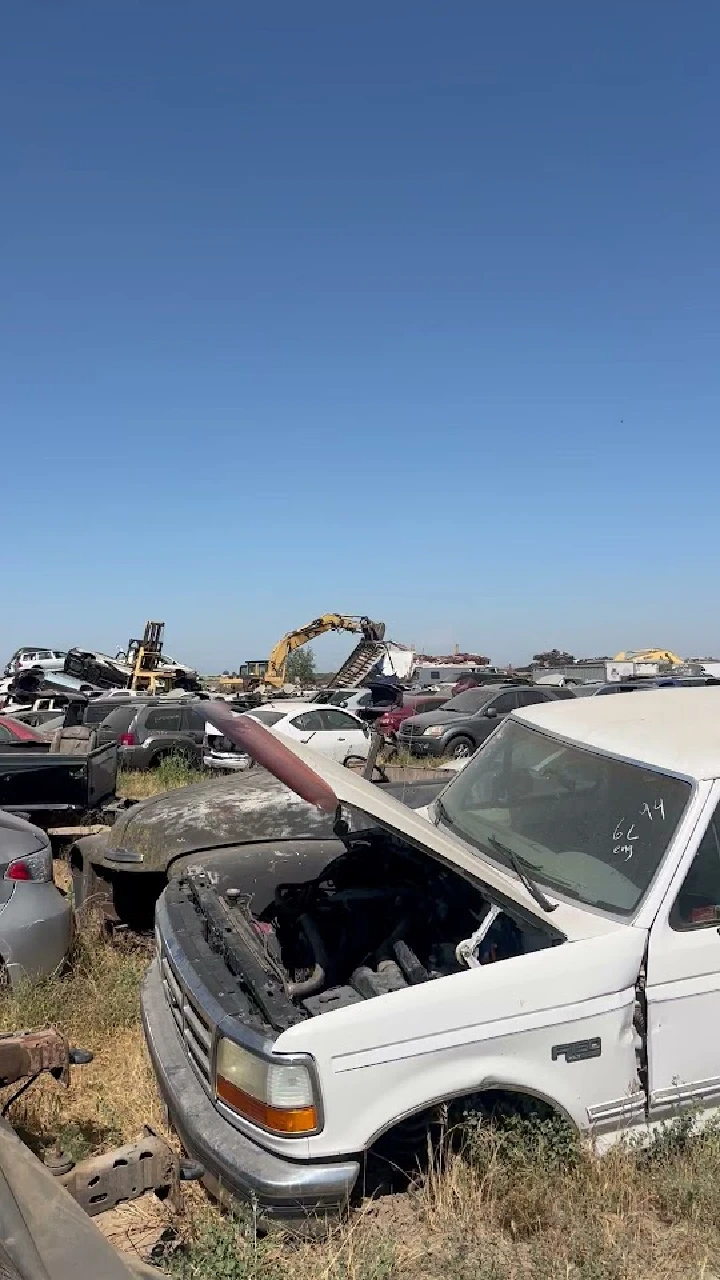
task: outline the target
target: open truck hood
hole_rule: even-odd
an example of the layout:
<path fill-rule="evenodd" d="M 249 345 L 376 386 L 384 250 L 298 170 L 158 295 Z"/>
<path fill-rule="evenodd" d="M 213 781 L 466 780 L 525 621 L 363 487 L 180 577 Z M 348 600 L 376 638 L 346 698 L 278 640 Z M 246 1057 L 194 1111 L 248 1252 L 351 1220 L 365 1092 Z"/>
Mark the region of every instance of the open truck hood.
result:
<path fill-rule="evenodd" d="M 571 941 L 624 930 L 630 927 L 598 913 L 559 901 L 552 914 L 543 911 L 513 873 L 499 868 L 445 828 L 436 826 L 422 815 L 352 771 L 288 739 L 281 739 L 248 715 L 235 716 L 222 704 L 210 702 L 205 710 L 206 717 L 232 742 L 246 751 L 307 804 L 326 815 L 340 816 L 345 807 L 366 815 L 373 821 L 484 886 L 497 904 L 540 922 L 544 929 L 562 933 Z"/>

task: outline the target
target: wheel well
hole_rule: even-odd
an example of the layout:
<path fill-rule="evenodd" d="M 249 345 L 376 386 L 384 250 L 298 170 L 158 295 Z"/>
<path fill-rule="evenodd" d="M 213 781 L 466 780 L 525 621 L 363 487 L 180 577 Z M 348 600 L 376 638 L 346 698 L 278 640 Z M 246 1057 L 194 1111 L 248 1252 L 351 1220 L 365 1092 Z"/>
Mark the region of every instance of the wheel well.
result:
<path fill-rule="evenodd" d="M 435 1126 L 442 1126 L 446 1131 L 462 1124 L 465 1117 L 472 1113 L 491 1119 L 515 1115 L 527 1118 L 535 1117 L 545 1120 L 557 1119 L 577 1133 L 577 1127 L 571 1116 L 561 1106 L 538 1093 L 525 1089 L 509 1087 L 493 1087 L 471 1092 L 466 1092 L 443 1099 L 403 1116 L 374 1136 L 368 1147 L 368 1152 L 398 1138 L 403 1145 L 412 1133 L 424 1134 L 427 1142 L 427 1133 Z"/>
<path fill-rule="evenodd" d="M 357 1194 L 376 1194 L 404 1189 L 420 1173 L 431 1168 L 446 1144 L 451 1149 L 461 1152 L 471 1131 L 470 1126 L 485 1118 L 509 1121 L 513 1116 L 544 1121 L 555 1119 L 564 1128 L 570 1125 L 573 1133 L 578 1132 L 569 1117 L 546 1099 L 525 1091 L 510 1089 L 487 1089 L 474 1093 L 464 1093 L 435 1103 L 404 1116 L 378 1135 L 361 1155 L 362 1173 L 357 1185 Z"/>

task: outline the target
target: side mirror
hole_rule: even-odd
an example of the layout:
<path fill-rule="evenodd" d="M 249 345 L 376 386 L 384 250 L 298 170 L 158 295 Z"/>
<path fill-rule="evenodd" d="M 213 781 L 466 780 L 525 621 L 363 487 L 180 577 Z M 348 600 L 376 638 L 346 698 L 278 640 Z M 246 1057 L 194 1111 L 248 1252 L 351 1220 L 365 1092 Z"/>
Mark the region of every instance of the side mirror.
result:
<path fill-rule="evenodd" d="M 495 706 L 489 706 L 484 713 L 486 718 L 493 719 L 498 717 L 498 712 Z"/>

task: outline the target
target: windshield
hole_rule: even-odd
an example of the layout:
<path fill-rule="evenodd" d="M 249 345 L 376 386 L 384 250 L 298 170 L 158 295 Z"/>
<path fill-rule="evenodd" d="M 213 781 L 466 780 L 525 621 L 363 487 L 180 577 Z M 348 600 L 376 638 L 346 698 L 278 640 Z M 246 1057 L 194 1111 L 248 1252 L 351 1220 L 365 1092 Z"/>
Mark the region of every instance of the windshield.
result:
<path fill-rule="evenodd" d="M 473 714 L 492 698 L 496 690 L 492 690 L 477 688 L 472 688 L 456 696 L 444 703 L 442 710 L 467 714 Z"/>
<path fill-rule="evenodd" d="M 588 905 L 620 915 L 631 915 L 648 889 L 673 836 L 692 791 L 689 782 L 568 745 L 512 720 L 506 721 L 437 801 L 440 819 L 489 858 L 510 863 L 512 858 L 503 856 L 502 845 L 514 853 L 534 879 Z"/>

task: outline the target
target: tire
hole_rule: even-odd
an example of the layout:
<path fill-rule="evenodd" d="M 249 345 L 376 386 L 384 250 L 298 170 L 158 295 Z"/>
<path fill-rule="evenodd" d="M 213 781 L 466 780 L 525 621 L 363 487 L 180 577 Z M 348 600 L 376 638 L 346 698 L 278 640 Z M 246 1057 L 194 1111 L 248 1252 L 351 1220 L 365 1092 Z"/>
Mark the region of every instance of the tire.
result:
<path fill-rule="evenodd" d="M 463 759 L 468 758 L 473 755 L 476 748 L 472 739 L 465 735 L 459 735 L 451 740 L 449 747 L 445 755 L 452 759 Z"/>

